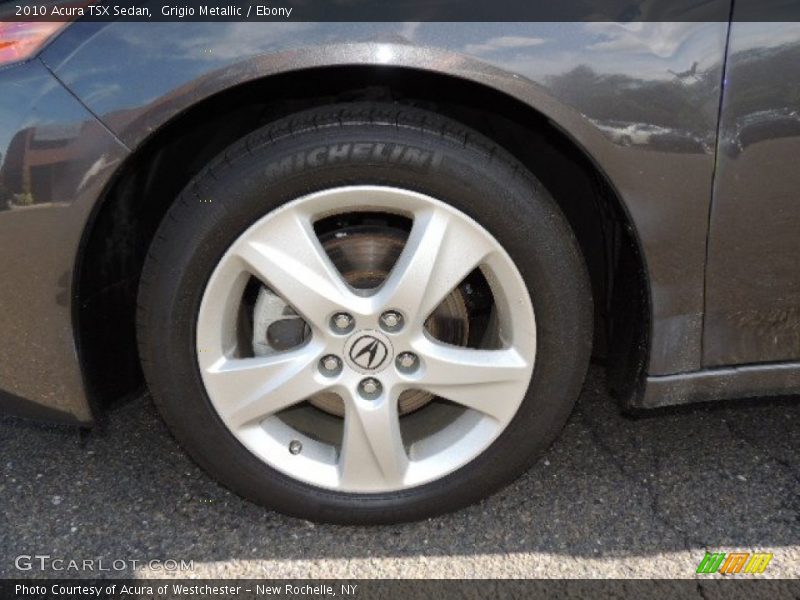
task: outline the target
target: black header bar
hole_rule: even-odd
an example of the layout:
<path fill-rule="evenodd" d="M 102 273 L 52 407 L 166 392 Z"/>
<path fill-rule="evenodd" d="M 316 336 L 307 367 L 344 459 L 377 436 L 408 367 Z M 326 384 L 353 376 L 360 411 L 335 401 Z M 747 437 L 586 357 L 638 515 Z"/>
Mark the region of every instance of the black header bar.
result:
<path fill-rule="evenodd" d="M 416 22 L 555 22 L 579 22 L 604 21 L 627 22 L 688 21 L 729 21 L 733 0 L 93 0 L 0 0 L 0 21 L 69 21 L 79 19 L 92 21 L 177 22 L 183 21 L 260 22 Z M 734 21 L 800 21 L 800 0 L 735 0 Z"/>

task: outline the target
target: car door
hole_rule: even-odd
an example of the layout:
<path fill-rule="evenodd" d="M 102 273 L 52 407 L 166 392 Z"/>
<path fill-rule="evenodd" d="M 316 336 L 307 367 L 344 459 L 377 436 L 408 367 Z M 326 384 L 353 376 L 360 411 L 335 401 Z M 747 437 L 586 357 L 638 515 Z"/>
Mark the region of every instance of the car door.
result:
<path fill-rule="evenodd" d="M 759 23 L 733 22 L 731 26 L 710 222 L 706 284 L 706 310 L 703 341 L 704 367 L 797 360 L 800 356 L 800 167 L 800 23 Z"/>

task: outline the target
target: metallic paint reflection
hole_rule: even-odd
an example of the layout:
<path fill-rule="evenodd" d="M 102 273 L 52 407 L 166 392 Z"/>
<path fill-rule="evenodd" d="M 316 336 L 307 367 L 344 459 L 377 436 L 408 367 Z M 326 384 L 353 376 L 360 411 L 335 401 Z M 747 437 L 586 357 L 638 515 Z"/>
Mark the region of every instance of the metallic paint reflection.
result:
<path fill-rule="evenodd" d="M 789 57 L 800 48 L 800 32 L 788 26 L 737 23 L 733 26 L 719 152 L 716 143 L 728 23 L 92 23 L 77 22 L 46 48 L 40 58 L 0 71 L 0 148 L 4 188 L 0 188 L 0 270 L 7 285 L 0 288 L 0 389 L 84 421 L 91 420 L 73 335 L 74 270 L 81 237 L 90 223 L 92 209 L 130 151 L 137 151 L 155 131 L 195 104 L 233 86 L 291 71 L 347 65 L 418 69 L 458 77 L 507 94 L 546 116 L 590 157 L 620 196 L 640 242 L 649 278 L 652 321 L 648 374 L 652 377 L 698 372 L 705 366 L 800 358 L 798 252 L 797 172 L 782 159 L 797 152 L 796 61 L 778 69 L 768 58 L 782 52 Z M 708 241 L 708 283 L 705 271 Z"/>

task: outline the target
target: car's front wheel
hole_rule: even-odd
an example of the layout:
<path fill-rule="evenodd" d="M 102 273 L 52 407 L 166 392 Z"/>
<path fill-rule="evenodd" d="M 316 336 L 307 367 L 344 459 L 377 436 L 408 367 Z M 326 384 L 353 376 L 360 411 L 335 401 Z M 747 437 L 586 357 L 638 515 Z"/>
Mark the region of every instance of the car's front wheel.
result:
<path fill-rule="evenodd" d="M 367 523 L 416 519 L 464 506 L 481 498 L 518 476 L 555 437 L 571 410 L 587 367 L 591 335 L 590 293 L 582 257 L 566 221 L 545 190 L 519 163 L 477 133 L 431 113 L 392 104 L 326 106 L 274 123 L 238 142 L 195 178 L 167 214 L 149 253 L 140 288 L 139 341 L 144 371 L 158 407 L 175 436 L 201 465 L 231 489 L 277 510 L 315 520 Z"/>

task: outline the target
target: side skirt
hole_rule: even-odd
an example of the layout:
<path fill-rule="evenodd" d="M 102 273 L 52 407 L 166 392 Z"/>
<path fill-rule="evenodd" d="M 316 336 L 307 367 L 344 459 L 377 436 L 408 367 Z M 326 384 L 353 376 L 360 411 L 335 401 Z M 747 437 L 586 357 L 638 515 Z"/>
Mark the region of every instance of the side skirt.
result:
<path fill-rule="evenodd" d="M 630 408 L 653 408 L 716 400 L 800 394 L 800 363 L 773 363 L 769 364 L 731 367 L 664 376 L 651 376 L 647 378 L 639 394 L 632 398 Z"/>

